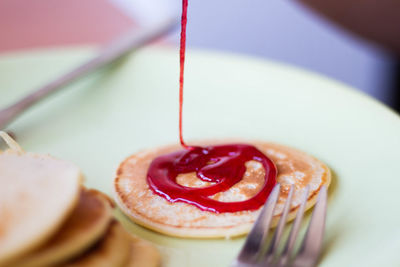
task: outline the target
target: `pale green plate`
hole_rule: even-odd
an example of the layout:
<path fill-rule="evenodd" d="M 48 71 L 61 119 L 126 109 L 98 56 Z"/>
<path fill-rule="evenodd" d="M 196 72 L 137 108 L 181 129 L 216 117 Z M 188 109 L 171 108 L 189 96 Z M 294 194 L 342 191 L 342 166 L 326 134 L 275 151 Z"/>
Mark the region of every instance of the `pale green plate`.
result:
<path fill-rule="evenodd" d="M 197 51 L 190 51 L 187 56 L 184 120 L 184 136 L 188 139 L 232 137 L 254 138 L 286 144 L 303 150 L 319 158 L 332 168 L 336 177 L 330 193 L 325 247 L 320 266 L 400 266 L 400 118 L 384 106 L 340 83 L 285 65 L 237 56 Z M 12 124 L 9 129 L 16 133 L 18 140 L 26 150 L 48 153 L 74 162 L 80 166 L 87 177 L 86 185 L 110 193 L 115 169 L 125 157 L 142 149 L 178 141 L 178 50 L 147 48 L 75 84 L 63 92 L 35 107 Z M 86 48 L 75 48 L 0 56 L 0 106 L 10 103 L 35 87 L 43 84 L 93 54 L 94 50 Z M 163 236 L 129 223 L 120 213 L 125 225 L 134 233 L 157 244 L 163 254 L 164 266 L 227 266 L 234 257 L 243 242 L 243 238 L 232 240 L 188 240 Z"/>

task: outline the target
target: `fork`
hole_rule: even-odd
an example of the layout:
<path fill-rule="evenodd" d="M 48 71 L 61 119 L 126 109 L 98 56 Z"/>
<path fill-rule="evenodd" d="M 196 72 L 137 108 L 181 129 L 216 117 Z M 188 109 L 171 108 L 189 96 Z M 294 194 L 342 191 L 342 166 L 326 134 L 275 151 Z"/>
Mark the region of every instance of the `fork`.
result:
<path fill-rule="evenodd" d="M 168 18 L 158 21 L 150 26 L 140 30 L 134 29 L 126 33 L 112 41 L 104 47 L 101 50 L 97 55 L 68 72 L 36 90 L 21 99 L 15 103 L 7 107 L 0 110 L 0 130 L 4 128 L 12 121 L 26 110 L 41 100 L 64 87 L 74 81 L 97 69 L 117 60 L 127 54 L 134 49 L 142 46 L 160 37 L 170 31 L 176 26 L 178 21 L 175 17 Z"/>
<path fill-rule="evenodd" d="M 268 199 L 248 236 L 242 249 L 237 257 L 231 265 L 231 267 L 251 267 L 255 266 L 278 267 L 292 266 L 297 267 L 311 267 L 316 265 L 322 245 L 325 224 L 327 200 L 327 190 L 325 186 L 321 187 L 315 207 L 304 238 L 297 253 L 294 250 L 304 213 L 309 193 L 309 186 L 307 186 L 302 196 L 301 201 L 296 217 L 285 244 L 281 253 L 277 250 L 282 241 L 282 235 L 283 229 L 286 223 L 290 208 L 290 204 L 294 193 L 294 189 L 293 184 L 290 188 L 288 196 L 285 203 L 281 217 L 270 241 L 267 248 L 263 245 L 265 244 L 276 204 L 280 193 L 280 184 L 277 184 L 272 191 Z"/>

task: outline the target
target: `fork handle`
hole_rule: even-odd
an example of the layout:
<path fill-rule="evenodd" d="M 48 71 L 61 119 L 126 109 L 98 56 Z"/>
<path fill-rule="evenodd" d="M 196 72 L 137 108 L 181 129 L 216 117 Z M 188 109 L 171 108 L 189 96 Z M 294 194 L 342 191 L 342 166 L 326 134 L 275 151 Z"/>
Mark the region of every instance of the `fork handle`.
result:
<path fill-rule="evenodd" d="M 15 103 L 1 110 L 0 111 L 0 129 L 2 129 L 17 117 L 32 106 L 70 83 L 87 74 L 120 58 L 128 53 L 134 48 L 138 48 L 159 37 L 174 28 L 177 23 L 177 19 L 169 19 L 166 21 L 162 21 L 149 28 L 137 31 L 138 30 L 133 30 L 122 36 L 103 48 L 97 56 L 85 62 L 69 72 L 59 77 L 47 84 L 24 97 Z"/>

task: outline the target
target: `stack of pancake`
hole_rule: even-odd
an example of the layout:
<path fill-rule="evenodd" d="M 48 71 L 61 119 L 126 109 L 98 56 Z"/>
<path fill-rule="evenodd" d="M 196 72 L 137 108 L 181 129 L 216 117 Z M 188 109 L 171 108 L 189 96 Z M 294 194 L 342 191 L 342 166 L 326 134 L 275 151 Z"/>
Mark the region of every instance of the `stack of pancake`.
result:
<path fill-rule="evenodd" d="M 82 186 L 82 175 L 78 167 L 70 163 L 45 155 L 41 155 L 25 152 L 8 136 L 2 131 L 0 135 L 11 148 L 0 153 L 0 266 L 139 266 L 157 266 L 159 262 L 159 253 L 152 245 L 129 234 L 123 228 L 113 217 L 113 205 L 107 196 L 98 191 L 88 189 Z"/>

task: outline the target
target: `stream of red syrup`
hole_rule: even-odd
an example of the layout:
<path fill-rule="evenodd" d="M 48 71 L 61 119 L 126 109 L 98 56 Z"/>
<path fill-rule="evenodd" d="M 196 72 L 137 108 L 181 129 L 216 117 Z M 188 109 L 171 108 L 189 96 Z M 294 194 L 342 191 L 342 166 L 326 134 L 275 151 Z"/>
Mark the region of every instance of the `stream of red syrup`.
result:
<path fill-rule="evenodd" d="M 219 213 L 226 212 L 235 212 L 247 210 L 255 210 L 261 207 L 265 202 L 273 188 L 276 182 L 277 171 L 274 163 L 254 146 L 243 144 L 233 144 L 203 147 L 193 146 L 189 146 L 184 142 L 182 130 L 183 93 L 186 38 L 187 10 L 188 0 L 182 0 L 182 7 L 180 53 L 179 103 L 179 137 L 180 143 L 184 149 L 173 153 L 162 155 L 154 159 L 150 165 L 147 175 L 147 181 L 151 189 L 157 194 L 165 198 L 171 202 L 183 202 L 194 205 L 203 210 Z M 223 202 L 210 198 L 212 196 L 218 193 L 226 191 L 237 183 L 242 180 L 246 170 L 245 163 L 252 160 L 257 161 L 261 163 L 265 171 L 265 182 L 260 191 L 254 196 L 248 200 L 236 202 Z M 197 188 L 183 186 L 177 183 L 177 176 L 180 174 L 189 173 L 194 171 L 200 180 L 213 183 L 207 187 Z"/>
<path fill-rule="evenodd" d="M 182 123 L 183 100 L 184 73 L 185 54 L 186 48 L 186 34 L 187 16 L 187 12 L 188 0 L 183 0 L 182 3 L 181 29 L 180 48 L 180 65 L 179 88 L 179 137 L 181 145 L 185 148 L 189 148 L 188 147 L 185 143 L 183 138 Z"/>

